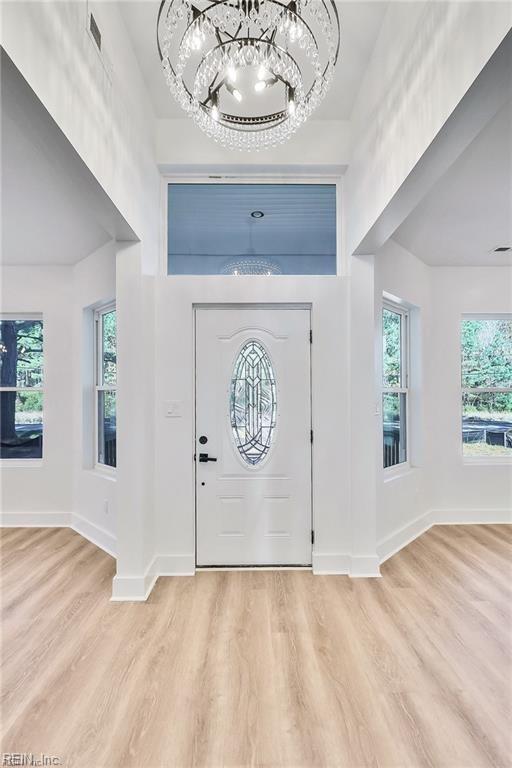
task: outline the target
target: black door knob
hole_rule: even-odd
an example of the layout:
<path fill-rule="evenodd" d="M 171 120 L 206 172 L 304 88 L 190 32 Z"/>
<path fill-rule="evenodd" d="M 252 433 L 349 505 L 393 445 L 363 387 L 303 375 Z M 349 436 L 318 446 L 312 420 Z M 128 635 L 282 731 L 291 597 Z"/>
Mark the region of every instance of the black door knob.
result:
<path fill-rule="evenodd" d="M 199 462 L 201 463 L 212 462 L 216 462 L 218 458 L 212 457 L 208 457 L 210 456 L 206 453 L 200 453 L 199 456 Z"/>

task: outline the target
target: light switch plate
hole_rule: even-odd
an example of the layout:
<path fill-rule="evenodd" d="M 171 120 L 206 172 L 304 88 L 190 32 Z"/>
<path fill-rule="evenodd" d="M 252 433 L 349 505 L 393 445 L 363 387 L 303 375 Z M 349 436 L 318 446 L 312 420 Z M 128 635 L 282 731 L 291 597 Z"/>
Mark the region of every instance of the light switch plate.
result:
<path fill-rule="evenodd" d="M 166 418 L 178 418 L 182 416 L 182 401 L 165 401 L 164 406 L 164 414 Z"/>

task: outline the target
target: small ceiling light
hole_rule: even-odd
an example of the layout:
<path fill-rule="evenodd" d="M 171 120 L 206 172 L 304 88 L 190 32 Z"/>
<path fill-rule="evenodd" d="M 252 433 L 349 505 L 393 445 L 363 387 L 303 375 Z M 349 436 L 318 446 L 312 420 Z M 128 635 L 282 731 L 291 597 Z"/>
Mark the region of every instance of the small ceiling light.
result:
<path fill-rule="evenodd" d="M 250 213 L 251 217 L 256 218 L 254 219 L 259 219 L 264 217 L 264 212 L 263 212 L 259 210 L 256 210 Z"/>
<path fill-rule="evenodd" d="M 505 252 L 512 251 L 512 246 L 499 246 L 494 249 L 495 254 L 496 253 L 501 253 Z"/>

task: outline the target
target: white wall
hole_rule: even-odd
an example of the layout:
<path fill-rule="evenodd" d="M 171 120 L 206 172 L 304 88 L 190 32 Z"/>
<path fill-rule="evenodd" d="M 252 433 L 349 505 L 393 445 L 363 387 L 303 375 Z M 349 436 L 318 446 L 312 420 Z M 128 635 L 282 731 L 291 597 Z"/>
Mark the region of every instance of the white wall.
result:
<path fill-rule="evenodd" d="M 73 491 L 72 524 L 75 529 L 110 553 L 117 554 L 116 501 L 116 473 L 101 470 L 96 467 L 96 449 L 94 427 L 94 309 L 116 299 L 116 244 L 111 242 L 79 262 L 73 269 L 73 305 L 72 312 L 74 385 L 72 454 L 73 458 Z"/>
<path fill-rule="evenodd" d="M 349 122 L 345 120 L 309 120 L 285 143 L 276 147 L 250 153 L 234 152 L 215 142 L 194 125 L 191 119 L 158 119 L 156 127 L 156 155 L 159 166 L 164 167 L 223 165 L 227 170 L 241 161 L 249 166 L 272 165 L 276 167 L 289 165 L 302 166 L 345 166 L 349 160 Z"/>
<path fill-rule="evenodd" d="M 160 573 L 193 572 L 195 555 L 194 516 L 194 442 L 193 425 L 194 403 L 194 364 L 193 305 L 199 303 L 288 302 L 311 303 L 313 332 L 312 362 L 313 378 L 313 425 L 315 436 L 313 451 L 313 507 L 315 534 L 314 568 L 318 571 L 339 570 L 346 572 L 349 566 L 347 558 L 351 548 L 349 499 L 350 481 L 350 453 L 348 401 L 348 302 L 349 280 L 338 277 L 246 277 L 228 278 L 215 277 L 158 277 L 156 282 L 155 353 L 155 504 L 157 520 L 156 538 L 158 549 Z M 183 417 L 170 419 L 164 417 L 163 405 L 166 400 L 182 401 Z"/>
<path fill-rule="evenodd" d="M 461 403 L 460 320 L 463 313 L 512 313 L 512 267 L 470 267 L 466 268 L 434 267 L 432 271 L 433 304 L 432 319 L 433 346 L 429 365 L 435 373 L 430 383 L 433 414 L 433 448 L 432 503 L 439 519 L 457 522 L 476 520 L 494 522 L 507 519 L 512 521 L 512 465 L 493 460 L 491 464 L 477 464 L 463 460 L 461 444 Z"/>
<path fill-rule="evenodd" d="M 2 3 L 1 41 L 9 56 L 139 239 L 135 263 L 128 247 L 117 261 L 117 310 L 122 319 L 120 326 L 119 372 L 130 381 L 142 370 L 152 371 L 151 356 L 140 362 L 140 349 L 129 340 L 140 337 L 140 314 L 147 310 L 140 275 L 157 271 L 160 231 L 160 179 L 156 164 L 154 142 L 155 119 L 150 100 L 117 3 L 80 0 L 76 2 L 42 2 Z M 117 519 L 118 572 L 142 579 L 154 554 L 151 457 L 148 420 L 131 411 L 129 399 L 139 397 L 141 390 L 126 388 L 118 394 L 118 429 L 131 447 L 131 452 L 118 451 L 117 508 L 124 511 Z M 97 525 L 111 526 L 97 505 L 106 499 L 104 484 L 94 490 L 94 503 L 80 506 L 83 513 L 87 507 Z M 87 8 L 92 9 L 102 33 L 102 57 L 87 31 Z M 134 445 L 142 451 L 136 462 Z M 151 403 L 150 392 L 144 402 Z M 88 488 L 97 481 L 91 478 Z"/>
<path fill-rule="evenodd" d="M 7 524 L 20 524 L 55 525 L 68 524 L 72 503 L 72 457 L 71 452 L 72 436 L 73 382 L 72 358 L 73 336 L 70 322 L 73 291 L 73 272 L 71 267 L 3 267 L 2 272 L 1 297 L 1 311 L 5 313 L 41 313 L 43 318 L 44 347 L 43 458 L 41 462 L 35 462 L 28 468 L 15 460 L 3 460 L 1 472 L 2 523 Z"/>
<path fill-rule="evenodd" d="M 155 268 L 158 237 L 158 216 L 159 182 L 154 153 L 154 113 L 117 4 L 108 2 L 59 2 L 10 2 L 1 4 L 1 42 L 6 51 L 55 121 L 131 227 L 143 241 L 144 267 L 149 271 Z M 87 30 L 87 7 L 93 11 L 102 33 L 103 62 Z"/>
<path fill-rule="evenodd" d="M 512 522 L 512 464 L 506 460 L 464 461 L 462 454 L 461 419 L 460 320 L 465 313 L 512 313 L 512 269 L 499 267 L 480 268 L 474 267 L 429 267 L 391 239 L 379 252 L 375 259 L 376 398 L 380 410 L 380 387 L 382 364 L 380 307 L 384 291 L 411 305 L 411 365 L 409 443 L 410 465 L 383 471 L 381 452 L 378 458 L 377 491 L 377 548 L 380 558 L 384 559 L 432 524 L 439 522 Z M 379 443 L 382 444 L 379 419 Z"/>
<path fill-rule="evenodd" d="M 379 555 L 385 556 L 391 553 L 396 546 L 425 527 L 427 523 L 423 518 L 429 514 L 432 506 L 431 463 L 431 433 L 429 427 L 432 419 L 430 390 L 432 377 L 431 355 L 433 350 L 432 343 L 432 296 L 430 268 L 391 239 L 379 252 L 375 258 L 375 316 L 376 400 L 379 413 L 378 436 L 376 525 Z M 382 301 L 384 292 L 404 302 L 410 311 L 410 344 L 411 350 L 409 392 L 408 461 L 403 467 L 384 470 L 382 451 L 382 400 Z"/>
<path fill-rule="evenodd" d="M 382 28 L 354 109 L 352 121 L 353 142 L 350 165 L 346 179 L 347 205 L 347 244 L 349 253 L 353 253 L 407 178 L 511 27 L 512 21 L 512 7 L 509 3 L 469 2 L 421 2 L 417 3 L 390 3 Z"/>

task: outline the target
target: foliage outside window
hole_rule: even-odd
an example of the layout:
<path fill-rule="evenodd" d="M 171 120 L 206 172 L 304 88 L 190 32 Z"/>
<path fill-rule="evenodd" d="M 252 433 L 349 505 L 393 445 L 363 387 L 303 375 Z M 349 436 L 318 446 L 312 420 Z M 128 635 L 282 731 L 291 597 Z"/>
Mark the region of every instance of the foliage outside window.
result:
<path fill-rule="evenodd" d="M 41 319 L 27 318 L 4 318 L 0 320 L 0 459 L 41 459 L 43 444 L 43 324 Z"/>
<path fill-rule="evenodd" d="M 463 318 L 461 326 L 462 409 L 462 440 L 464 457 L 512 457 L 512 318 L 508 317 L 485 318 Z"/>
<path fill-rule="evenodd" d="M 383 430 L 383 467 L 388 468 L 403 463 L 407 461 L 407 421 L 408 399 L 408 314 L 405 309 L 387 303 L 383 308 L 382 315 L 383 369 L 382 410 Z"/>
<path fill-rule="evenodd" d="M 117 374 L 116 323 L 116 314 L 115 307 L 111 306 L 96 311 L 96 414 L 97 436 L 96 447 L 98 464 L 109 467 L 116 467 L 116 449 L 117 445 L 116 426 L 116 396 Z"/>

